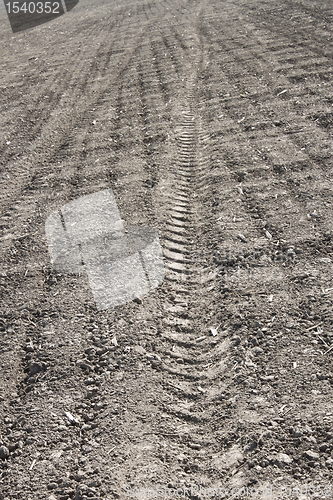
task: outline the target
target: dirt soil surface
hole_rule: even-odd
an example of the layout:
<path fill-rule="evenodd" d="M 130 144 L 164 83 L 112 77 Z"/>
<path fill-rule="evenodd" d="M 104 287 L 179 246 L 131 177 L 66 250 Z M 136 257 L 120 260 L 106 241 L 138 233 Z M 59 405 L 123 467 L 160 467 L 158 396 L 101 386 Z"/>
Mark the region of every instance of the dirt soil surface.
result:
<path fill-rule="evenodd" d="M 0 269 L 1 314 L 0 319 L 0 499 L 38 500 L 156 498 L 332 498 L 333 452 L 333 314 L 333 194 L 333 64 L 332 0 L 157 0 L 143 1 L 82 0 L 74 10 L 51 23 L 13 35 L 5 12 L 1 10 L 0 147 L 1 260 Z M 158 232 L 164 254 L 166 275 L 162 285 L 140 299 L 109 310 L 97 311 L 86 274 L 59 273 L 51 268 L 44 223 L 49 215 L 71 200 L 112 187 L 125 225 L 149 226 Z"/>

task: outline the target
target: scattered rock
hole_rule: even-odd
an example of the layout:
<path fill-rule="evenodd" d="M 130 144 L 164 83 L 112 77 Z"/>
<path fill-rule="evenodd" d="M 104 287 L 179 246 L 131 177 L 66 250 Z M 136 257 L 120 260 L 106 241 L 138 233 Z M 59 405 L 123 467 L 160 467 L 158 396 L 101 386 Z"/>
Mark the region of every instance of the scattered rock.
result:
<path fill-rule="evenodd" d="M 329 467 L 333 467 L 333 458 L 328 458 L 326 461 L 326 465 Z"/>
<path fill-rule="evenodd" d="M 309 459 L 307 460 L 314 461 L 319 460 L 319 454 L 311 450 L 308 450 L 303 453 L 304 458 Z"/>
<path fill-rule="evenodd" d="M 263 349 L 257 346 L 253 348 L 252 351 L 255 355 L 259 355 L 263 353 L 264 352 Z"/>
<path fill-rule="evenodd" d="M 275 461 L 276 465 L 280 468 L 282 468 L 292 463 L 293 459 L 288 455 L 283 453 L 280 453 L 276 456 Z"/>

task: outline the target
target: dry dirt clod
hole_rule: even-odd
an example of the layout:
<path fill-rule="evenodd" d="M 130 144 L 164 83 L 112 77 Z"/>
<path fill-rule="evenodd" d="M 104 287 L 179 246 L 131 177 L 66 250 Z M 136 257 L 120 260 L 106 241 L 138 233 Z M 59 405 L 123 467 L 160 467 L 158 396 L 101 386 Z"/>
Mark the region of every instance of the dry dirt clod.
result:
<path fill-rule="evenodd" d="M 221 485 L 231 492 L 253 484 L 254 478 L 275 486 L 307 483 L 329 485 L 333 468 L 331 359 L 333 354 L 331 330 L 333 285 L 331 216 L 332 140 L 332 72 L 327 50 L 327 34 L 331 27 L 331 0 L 286 2 L 253 0 L 231 2 L 166 0 L 116 2 L 94 1 L 87 10 L 81 3 L 66 18 L 72 29 L 63 38 L 62 21 L 12 37 L 9 28 L 1 32 L 6 69 L 1 74 L 1 98 L 4 132 L 1 142 L 0 225 L 10 239 L 0 237 L 0 359 L 0 445 L 6 445 L 10 456 L 0 460 L 0 497 L 39 500 L 123 499 L 122 485 L 129 484 L 134 490 L 159 483 L 177 491 L 184 484 Z M 75 199 L 112 188 L 125 228 L 133 224 L 141 230 L 125 237 L 131 265 L 125 270 L 136 291 L 129 301 L 110 309 L 98 310 L 89 284 L 98 285 L 100 296 L 114 288 L 108 277 L 117 254 L 122 255 L 125 242 L 112 229 L 110 236 L 98 233 L 104 209 L 86 210 L 97 219 L 83 216 L 75 223 Z M 61 235 L 65 227 L 77 253 L 78 244 L 85 269 L 77 272 L 57 261 L 52 271 L 45 221 L 54 211 Z M 165 281 L 144 294 L 140 282 L 153 285 L 153 260 L 145 241 L 145 226 L 156 229 L 168 251 L 165 256 Z M 321 322 L 314 337 L 308 328 Z M 134 246 L 142 256 L 132 261 Z M 123 280 L 114 281 L 117 290 L 123 289 Z M 35 363 L 40 365 L 35 374 L 29 367 Z M 98 272 L 94 277 L 87 257 Z M 278 414 L 285 419 L 268 423 Z M 241 450 L 249 444 L 245 461 Z M 23 439 L 23 450 L 13 444 Z M 304 450 L 316 453 L 306 459 Z M 77 58 L 79 46 L 85 52 Z M 65 204 L 74 202 L 66 213 Z"/>
<path fill-rule="evenodd" d="M 55 489 L 59 486 L 58 485 L 56 482 L 52 482 L 48 484 L 47 487 L 49 490 Z"/>
<path fill-rule="evenodd" d="M 93 398 L 97 393 L 98 391 L 98 387 L 96 386 L 89 386 L 89 389 L 87 390 L 86 397 L 89 399 Z"/>
<path fill-rule="evenodd" d="M 263 349 L 257 346 L 255 346 L 252 350 L 252 351 L 255 355 L 259 355 L 263 353 L 264 352 Z"/>
<path fill-rule="evenodd" d="M 251 442 L 247 444 L 244 448 L 244 452 L 248 453 L 249 452 L 253 451 L 257 446 L 257 442 L 255 441 L 251 441 Z"/>
<path fill-rule="evenodd" d="M 321 258 L 320 257 L 319 262 L 326 263 L 330 263 L 333 261 L 329 258 L 327 258 L 323 257 L 325 258 Z"/>
<path fill-rule="evenodd" d="M 11 452 L 15 451 L 15 450 L 17 447 L 17 443 L 9 443 L 8 446 L 9 452 Z"/>
<path fill-rule="evenodd" d="M 193 449 L 195 450 L 199 450 L 201 449 L 201 445 L 196 443 L 189 443 L 189 445 L 188 446 Z"/>
<path fill-rule="evenodd" d="M 286 466 L 291 464 L 293 460 L 290 456 L 284 453 L 280 453 L 276 456 L 275 461 L 276 465 L 280 468 L 282 468 Z"/>
<path fill-rule="evenodd" d="M 77 366 L 84 370 L 91 371 L 93 367 L 92 366 L 87 359 L 80 359 L 76 361 Z"/>
<path fill-rule="evenodd" d="M 86 477 L 86 475 L 84 471 L 80 470 L 79 469 L 76 475 L 76 481 L 80 482 L 81 481 Z"/>
<path fill-rule="evenodd" d="M 91 430 L 91 425 L 87 424 L 83 424 L 81 428 L 82 433 L 83 432 Z"/>
<path fill-rule="evenodd" d="M 0 459 L 4 460 L 8 458 L 9 456 L 9 450 L 6 446 L 2 445 L 4 446 L 0 446 Z"/>
<path fill-rule="evenodd" d="M 320 456 L 319 454 L 311 450 L 308 450 L 303 453 L 304 458 L 305 458 L 310 461 L 314 461 L 319 460 Z"/>
<path fill-rule="evenodd" d="M 34 352 L 34 347 L 32 341 L 30 341 L 26 346 L 25 350 L 28 352 Z"/>
<path fill-rule="evenodd" d="M 246 243 L 247 241 L 246 237 L 242 234 L 240 232 L 237 236 L 239 240 L 240 239 L 242 242 Z"/>
<path fill-rule="evenodd" d="M 32 376 L 42 371 L 43 369 L 42 365 L 41 363 L 33 362 L 29 365 L 29 375 Z"/>
<path fill-rule="evenodd" d="M 65 411 L 65 414 L 67 418 L 72 425 L 77 425 L 79 423 L 77 419 L 74 418 L 70 412 Z"/>

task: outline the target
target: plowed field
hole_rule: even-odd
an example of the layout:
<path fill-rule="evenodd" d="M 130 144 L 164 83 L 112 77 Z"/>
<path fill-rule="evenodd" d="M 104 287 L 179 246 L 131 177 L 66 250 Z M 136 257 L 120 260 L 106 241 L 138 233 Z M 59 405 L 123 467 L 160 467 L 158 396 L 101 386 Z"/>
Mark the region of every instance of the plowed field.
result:
<path fill-rule="evenodd" d="M 333 12 L 331 0 L 121 0 L 81 0 L 75 9 L 55 21 L 12 35 L 5 11 L 1 10 L 0 145 L 0 294 L 0 499 L 44 500 L 152 498 L 332 498 L 333 454 L 333 319 L 332 312 L 333 290 L 333 111 Z M 46 217 L 70 201 L 111 187 L 126 225 L 147 226 L 157 230 L 164 254 L 165 278 L 161 286 L 142 298 L 108 310 L 98 311 L 86 275 L 55 272 L 51 265 L 45 233 Z"/>

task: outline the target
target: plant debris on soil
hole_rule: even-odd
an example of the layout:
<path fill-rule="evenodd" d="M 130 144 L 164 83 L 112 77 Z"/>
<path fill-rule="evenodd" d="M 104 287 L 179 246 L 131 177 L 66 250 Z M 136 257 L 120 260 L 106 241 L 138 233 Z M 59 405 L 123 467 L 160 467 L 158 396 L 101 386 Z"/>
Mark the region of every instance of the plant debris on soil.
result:
<path fill-rule="evenodd" d="M 333 136 L 332 3 L 328 0 L 123 0 L 81 0 L 71 12 L 47 24 L 13 35 L 4 9 L 0 11 L 2 61 L 0 86 L 1 124 L 0 149 L 1 256 L 0 263 L 0 499 L 46 500 L 183 497 L 193 498 L 332 498 L 333 450 L 333 316 L 333 197 Z M 145 296 L 111 309 L 97 311 L 86 274 L 62 273 L 52 269 L 45 232 L 46 217 L 73 199 L 112 188 L 124 225 L 148 226 L 157 232 L 164 252 L 165 279 L 161 285 Z"/>

